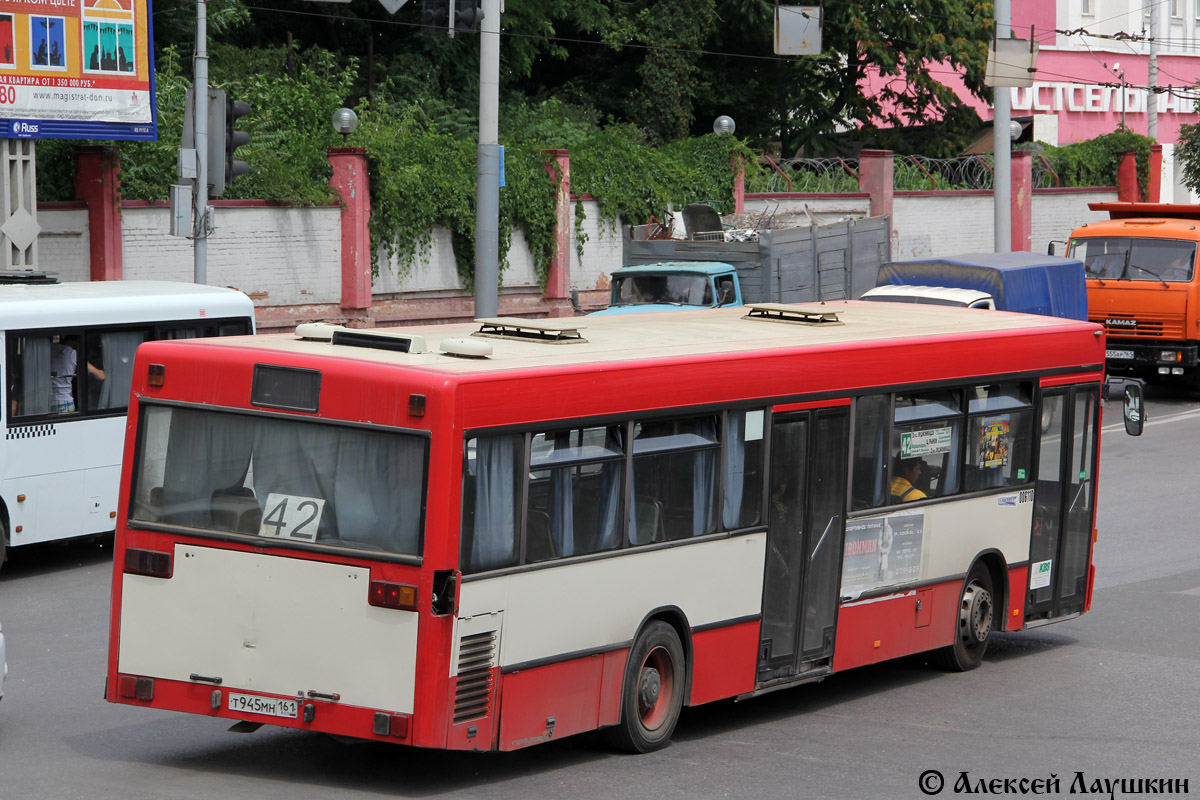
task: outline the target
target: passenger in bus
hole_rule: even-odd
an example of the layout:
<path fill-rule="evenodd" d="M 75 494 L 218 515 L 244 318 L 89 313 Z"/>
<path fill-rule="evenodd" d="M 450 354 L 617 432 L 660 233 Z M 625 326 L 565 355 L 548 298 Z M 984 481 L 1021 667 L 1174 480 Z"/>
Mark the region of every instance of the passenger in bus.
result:
<path fill-rule="evenodd" d="M 50 413 L 71 413 L 75 411 L 73 388 L 77 364 L 77 353 L 69 337 L 52 344 L 51 359 L 51 398 Z"/>
<path fill-rule="evenodd" d="M 52 345 L 51 360 L 51 413 L 71 413 L 75 412 L 74 386 L 78 357 L 78 336 L 67 336 Z M 104 371 L 88 361 L 87 366 L 88 374 L 98 380 L 104 380 Z"/>
<path fill-rule="evenodd" d="M 892 480 L 890 492 L 893 503 L 909 502 L 927 498 L 926 493 L 916 487 L 919 481 L 924 463 L 921 458 L 908 458 L 906 459 L 897 459 L 896 475 Z"/>

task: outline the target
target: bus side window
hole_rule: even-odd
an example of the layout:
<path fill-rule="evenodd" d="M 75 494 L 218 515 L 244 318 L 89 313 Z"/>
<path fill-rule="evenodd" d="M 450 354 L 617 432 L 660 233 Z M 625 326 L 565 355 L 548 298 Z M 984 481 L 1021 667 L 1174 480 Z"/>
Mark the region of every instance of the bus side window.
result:
<path fill-rule="evenodd" d="M 623 494 L 623 426 L 606 426 L 534 434 L 531 442 L 530 473 L 525 538 L 525 563 L 532 563 L 614 549 L 620 545 L 621 509 Z"/>
<path fill-rule="evenodd" d="M 7 355 L 7 384 L 10 418 L 39 416 L 51 413 L 54 394 L 53 357 L 55 348 L 61 345 L 50 334 L 10 334 L 8 338 Z M 69 397 L 73 376 L 65 378 Z"/>
<path fill-rule="evenodd" d="M 633 438 L 633 512 L 630 516 L 629 541 L 634 545 L 683 539 L 715 532 L 718 523 L 716 516 L 720 447 L 718 418 L 714 415 L 674 420 L 650 420 L 635 424 Z"/>
<path fill-rule="evenodd" d="M 893 470 L 889 490 L 892 503 L 910 502 L 928 497 L 946 496 L 958 492 L 960 478 L 959 457 L 962 439 L 962 390 L 938 390 L 928 392 L 896 395 L 891 449 Z"/>
<path fill-rule="evenodd" d="M 473 438 L 467 442 L 467 459 L 464 471 L 463 522 L 461 541 L 461 561 L 464 574 L 511 566 L 517 559 L 516 543 L 518 499 L 524 459 L 524 437 L 518 433 Z"/>
<path fill-rule="evenodd" d="M 89 400 L 95 394 L 95 402 L 88 408 L 114 410 L 127 408 L 133 372 L 134 355 L 138 346 L 148 339 L 146 329 L 111 330 L 89 334 L 88 341 L 91 348 L 87 369 Z"/>
<path fill-rule="evenodd" d="M 973 491 L 1023 484 L 1033 479 L 1030 472 L 1033 436 L 1032 386 L 1013 383 L 973 387 L 970 393 L 964 490 Z"/>
<path fill-rule="evenodd" d="M 888 496 L 887 480 L 889 395 L 870 395 L 857 398 L 854 405 L 854 449 L 852 495 L 852 510 L 860 510 L 878 507 L 886 504 Z"/>

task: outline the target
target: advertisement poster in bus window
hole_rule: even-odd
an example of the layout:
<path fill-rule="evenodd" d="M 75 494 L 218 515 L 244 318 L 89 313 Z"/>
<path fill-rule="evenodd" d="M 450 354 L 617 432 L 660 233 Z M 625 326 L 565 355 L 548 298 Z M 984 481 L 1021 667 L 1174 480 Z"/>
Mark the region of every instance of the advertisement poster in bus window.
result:
<path fill-rule="evenodd" d="M 153 65 L 151 0 L 0 0 L 0 138 L 157 139 Z"/>
<path fill-rule="evenodd" d="M 992 417 L 985 417 L 980 420 L 978 455 L 977 466 L 981 468 L 994 468 L 1006 466 L 1009 461 L 1010 439 L 1010 415 L 1006 414 Z"/>
<path fill-rule="evenodd" d="M 917 512 L 900 512 L 883 517 L 849 520 L 845 528 L 844 550 L 841 592 L 843 596 L 855 596 L 879 587 L 895 585 L 918 580 L 920 574 L 924 527 L 924 513 Z"/>

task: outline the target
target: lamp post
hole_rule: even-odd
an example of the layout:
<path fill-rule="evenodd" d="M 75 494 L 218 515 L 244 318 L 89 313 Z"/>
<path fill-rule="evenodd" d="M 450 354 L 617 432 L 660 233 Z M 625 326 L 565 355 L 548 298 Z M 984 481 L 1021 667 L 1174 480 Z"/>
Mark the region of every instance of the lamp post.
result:
<path fill-rule="evenodd" d="M 350 108 L 343 107 L 334 112 L 332 119 L 332 124 L 334 131 L 342 135 L 344 144 L 347 138 L 355 129 L 358 122 L 356 113 Z"/>
<path fill-rule="evenodd" d="M 720 135 L 731 135 L 735 132 L 736 126 L 735 122 L 729 115 L 721 115 L 714 120 L 713 129 L 714 133 Z"/>
<path fill-rule="evenodd" d="M 1112 69 L 1113 73 L 1117 75 L 1120 82 L 1121 104 L 1121 127 L 1123 130 L 1126 126 L 1126 93 L 1125 72 L 1118 62 L 1113 64 Z"/>

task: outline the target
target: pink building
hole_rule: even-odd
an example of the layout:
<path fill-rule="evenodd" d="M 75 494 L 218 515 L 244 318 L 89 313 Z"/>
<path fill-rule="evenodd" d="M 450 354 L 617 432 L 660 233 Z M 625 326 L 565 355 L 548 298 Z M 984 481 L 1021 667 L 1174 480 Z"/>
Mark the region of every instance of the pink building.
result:
<path fill-rule="evenodd" d="M 1163 147 L 1162 202 L 1197 202 L 1181 185 L 1173 153 L 1181 125 L 1200 122 L 1194 97 L 1200 76 L 1200 0 L 1011 0 L 1013 27 L 1016 37 L 1038 41 L 1039 51 L 1033 87 L 1011 89 L 1013 118 L 1032 119 L 1034 139 L 1055 145 L 1079 142 L 1118 129 L 1123 115 L 1128 128 L 1146 135 L 1149 103 L 1158 103 L 1157 140 Z M 930 67 L 935 76 L 976 109 L 984 121 L 992 118 L 992 108 L 966 91 L 960 74 L 948 66 Z M 1166 91 L 1149 92 L 1150 6 L 1157 2 L 1159 13 L 1157 86 Z"/>

